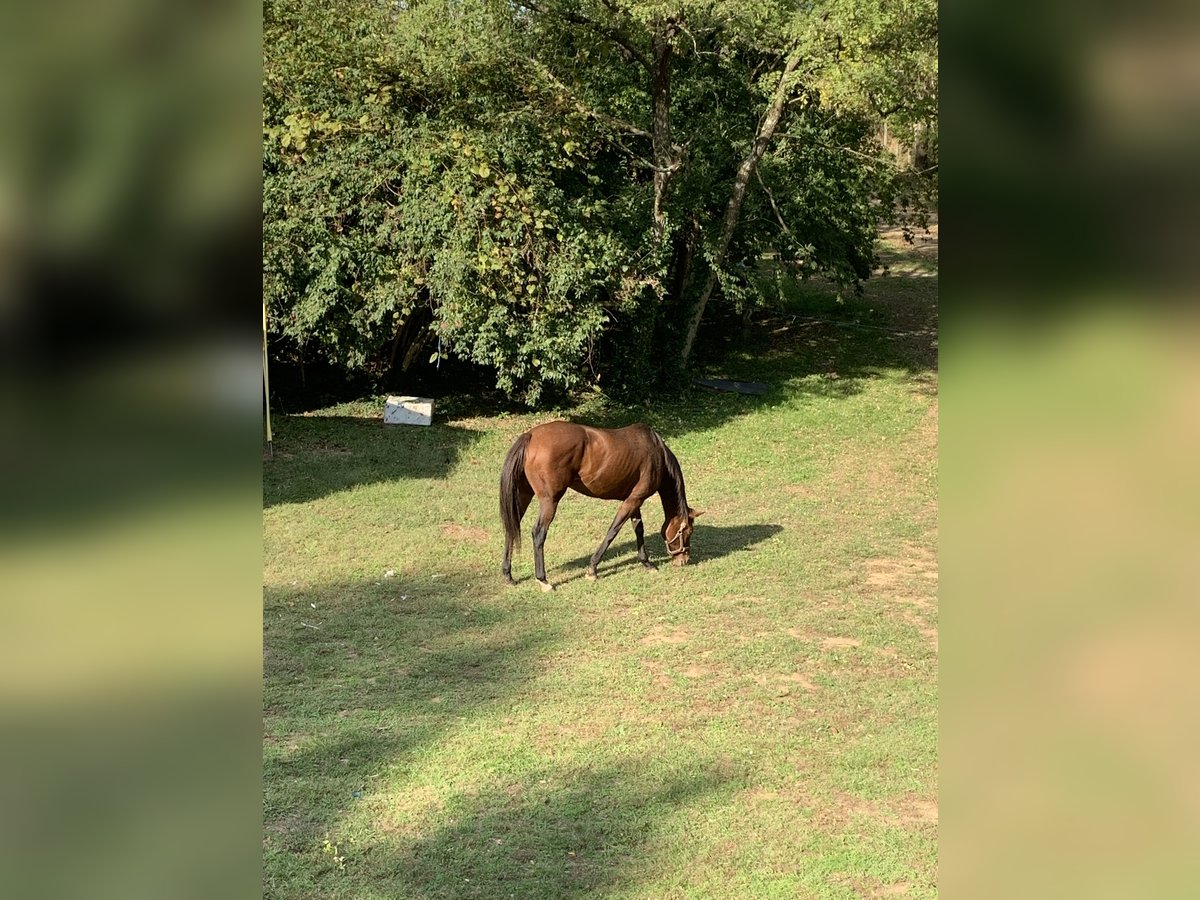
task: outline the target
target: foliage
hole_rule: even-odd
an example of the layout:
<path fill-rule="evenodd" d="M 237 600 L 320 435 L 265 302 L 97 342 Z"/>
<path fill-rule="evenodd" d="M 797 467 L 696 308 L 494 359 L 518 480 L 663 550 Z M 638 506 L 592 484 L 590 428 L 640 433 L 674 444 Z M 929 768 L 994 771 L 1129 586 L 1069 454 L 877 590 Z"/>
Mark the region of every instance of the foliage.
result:
<path fill-rule="evenodd" d="M 870 274 L 876 226 L 911 201 L 915 187 L 874 138 L 879 115 L 863 97 L 892 99 L 929 71 L 928 35 L 880 1 L 865 22 L 846 4 L 541 2 L 518 7 L 490 0 L 396 4 L 359 0 L 331 5 L 308 0 L 268 0 L 264 15 L 264 281 L 277 356 L 324 359 L 383 380 L 424 361 L 435 334 L 444 350 L 494 370 L 498 386 L 531 404 L 589 381 L 643 390 L 679 364 L 679 326 L 693 305 L 704 273 L 718 273 L 722 301 L 742 307 L 763 302 L 749 273 L 762 255 L 771 253 L 801 274 L 823 274 L 849 284 Z M 727 252 L 717 239 L 734 179 L 779 79 L 783 56 L 802 51 L 806 62 L 789 85 L 786 124 L 764 155 Z M 910 62 L 893 83 L 872 55 L 878 48 Z M 855 53 L 843 54 L 829 33 L 835 26 L 854 38 Z M 932 21 L 932 3 L 913 0 L 910 7 Z M 924 96 L 911 121 L 930 115 Z"/>

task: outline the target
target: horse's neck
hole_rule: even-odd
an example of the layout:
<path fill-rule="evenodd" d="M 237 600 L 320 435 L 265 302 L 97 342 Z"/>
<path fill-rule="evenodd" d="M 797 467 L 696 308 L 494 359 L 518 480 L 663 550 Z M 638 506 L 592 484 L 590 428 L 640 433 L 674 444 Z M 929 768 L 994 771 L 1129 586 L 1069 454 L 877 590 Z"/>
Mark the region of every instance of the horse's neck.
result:
<path fill-rule="evenodd" d="M 664 521 L 668 521 L 682 513 L 684 506 L 682 485 L 677 483 L 664 468 L 658 491 L 664 512 Z"/>

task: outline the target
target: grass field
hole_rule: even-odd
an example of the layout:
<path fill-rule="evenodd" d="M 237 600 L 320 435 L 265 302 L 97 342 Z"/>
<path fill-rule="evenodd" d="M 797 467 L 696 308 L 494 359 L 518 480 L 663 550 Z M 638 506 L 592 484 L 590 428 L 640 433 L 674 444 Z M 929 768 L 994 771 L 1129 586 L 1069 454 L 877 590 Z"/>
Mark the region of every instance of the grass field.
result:
<path fill-rule="evenodd" d="M 605 426 L 646 420 L 661 432 L 681 460 L 692 505 L 708 512 L 696 525 L 691 566 L 644 571 L 635 562 L 628 525 L 607 554 L 595 584 L 583 579 L 586 562 L 610 522 L 616 505 L 568 494 L 550 532 L 545 551 L 553 595 L 534 584 L 528 536 L 514 566 L 515 589 L 501 584 L 497 483 L 501 460 L 514 437 L 549 415 L 467 416 L 450 401 L 432 428 L 382 428 L 378 397 L 278 421 L 275 457 L 264 465 L 264 891 L 271 898 L 933 897 L 937 881 L 936 240 L 909 247 L 887 240 L 891 274 L 871 281 L 864 296 L 841 302 L 819 287 L 783 286 L 779 312 L 730 337 L 714 376 L 761 380 L 775 386 L 763 398 L 696 391 L 684 402 L 616 411 L 598 400 L 561 415 Z M 652 558 L 665 563 L 657 499 L 646 505 L 647 542 Z"/>

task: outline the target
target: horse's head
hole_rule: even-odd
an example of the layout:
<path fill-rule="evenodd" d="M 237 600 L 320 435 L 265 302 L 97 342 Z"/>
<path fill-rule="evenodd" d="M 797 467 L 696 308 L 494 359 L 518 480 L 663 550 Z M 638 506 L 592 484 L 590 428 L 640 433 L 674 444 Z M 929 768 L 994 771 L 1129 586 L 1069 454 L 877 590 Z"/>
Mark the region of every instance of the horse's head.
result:
<path fill-rule="evenodd" d="M 664 522 L 661 532 L 674 565 L 679 566 L 685 565 L 689 561 L 690 553 L 690 541 L 695 521 L 703 512 L 689 508 L 686 516 L 680 515 L 675 516 Z"/>

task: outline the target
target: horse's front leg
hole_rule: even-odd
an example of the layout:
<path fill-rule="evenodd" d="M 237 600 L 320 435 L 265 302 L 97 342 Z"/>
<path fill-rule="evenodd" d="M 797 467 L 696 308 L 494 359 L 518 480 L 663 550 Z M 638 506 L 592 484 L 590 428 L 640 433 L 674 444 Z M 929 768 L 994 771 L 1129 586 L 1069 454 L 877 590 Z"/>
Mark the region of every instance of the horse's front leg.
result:
<path fill-rule="evenodd" d="M 611 526 L 603 540 L 591 558 L 586 576 L 589 580 L 593 580 L 597 577 L 596 572 L 597 565 L 627 519 L 640 509 L 641 500 L 626 499 L 620 506 Z"/>
<path fill-rule="evenodd" d="M 645 547 L 644 538 L 644 528 L 640 508 L 629 517 L 633 521 L 637 547 L 637 558 L 645 568 L 653 570 L 657 569 L 656 565 L 650 561 Z"/>

